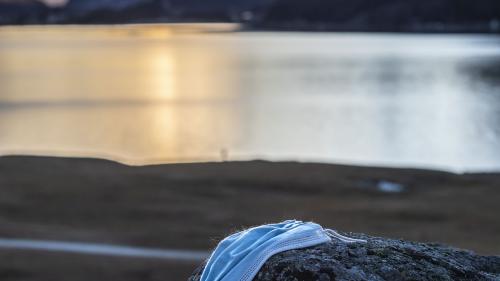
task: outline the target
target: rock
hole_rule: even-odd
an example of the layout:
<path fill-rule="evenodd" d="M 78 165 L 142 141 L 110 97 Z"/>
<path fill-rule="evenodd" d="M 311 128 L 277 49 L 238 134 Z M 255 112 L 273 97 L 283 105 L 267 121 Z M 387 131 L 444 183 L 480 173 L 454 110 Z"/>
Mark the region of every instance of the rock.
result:
<path fill-rule="evenodd" d="M 492 280 L 500 280 L 500 256 L 481 256 L 469 251 L 461 250 L 438 244 L 427 244 L 380 238 L 352 234 L 351 237 L 367 239 L 367 243 L 346 244 L 339 241 L 334 241 L 310 248 L 287 251 L 274 256 L 267 261 L 254 279 L 254 281 L 335 281 L 388 280 L 394 281 L 403 280 L 421 281 L 426 280 Z M 188 281 L 198 281 L 203 268 L 203 265 L 194 272 Z"/>

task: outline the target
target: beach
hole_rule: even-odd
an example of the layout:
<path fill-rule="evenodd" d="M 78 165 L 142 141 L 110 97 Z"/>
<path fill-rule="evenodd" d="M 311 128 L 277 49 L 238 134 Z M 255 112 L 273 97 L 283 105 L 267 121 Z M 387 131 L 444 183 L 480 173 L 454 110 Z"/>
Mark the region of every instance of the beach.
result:
<path fill-rule="evenodd" d="M 102 243 L 161 249 L 196 250 L 210 251 L 220 239 L 232 232 L 255 225 L 288 219 L 311 220 L 340 231 L 365 233 L 370 235 L 426 242 L 443 243 L 489 255 L 498 255 L 500 251 L 500 205 L 500 174 L 493 173 L 461 174 L 427 170 L 362 167 L 312 163 L 255 161 L 129 166 L 110 161 L 97 159 L 18 156 L 0 157 L 0 238 L 33 239 L 55 241 Z M 68 276 L 75 280 L 185 280 L 200 262 L 121 257 L 112 257 L 12 249 L 0 249 L 0 279 L 5 280 L 67 280 Z"/>

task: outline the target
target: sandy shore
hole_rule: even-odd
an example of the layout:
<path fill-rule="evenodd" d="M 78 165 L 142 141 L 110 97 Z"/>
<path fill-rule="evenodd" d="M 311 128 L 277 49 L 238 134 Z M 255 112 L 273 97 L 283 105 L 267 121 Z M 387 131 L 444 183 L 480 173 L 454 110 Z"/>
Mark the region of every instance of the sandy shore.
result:
<path fill-rule="evenodd" d="M 459 175 L 436 171 L 359 167 L 320 164 L 276 163 L 262 161 L 163 165 L 132 167 L 104 160 L 33 157 L 0 157 L 0 238 L 20 238 L 122 244 L 134 246 L 177 249 L 206 250 L 215 246 L 217 240 L 231 232 L 248 226 L 292 218 L 316 221 L 326 226 L 344 231 L 362 232 L 372 235 L 423 241 L 441 242 L 487 254 L 500 254 L 500 174 L 469 174 Z M 127 258 L 83 256 L 71 254 L 31 252 L 15 250 L 0 250 L 0 280 L 69 280 L 113 280 L 185 280 L 196 264 Z M 401 192 L 394 192 L 394 184 L 398 184 Z"/>

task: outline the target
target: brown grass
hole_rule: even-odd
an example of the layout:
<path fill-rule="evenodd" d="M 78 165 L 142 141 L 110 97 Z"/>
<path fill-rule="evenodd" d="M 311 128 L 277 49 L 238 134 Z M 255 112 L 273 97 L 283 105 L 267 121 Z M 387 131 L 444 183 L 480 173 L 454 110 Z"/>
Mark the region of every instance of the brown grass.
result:
<path fill-rule="evenodd" d="M 500 174 L 474 174 L 458 175 L 434 171 L 341 166 L 321 164 L 275 163 L 261 161 L 194 164 L 185 164 L 131 167 L 103 160 L 32 157 L 1 157 L 0 164 L 0 237 L 99 242 L 143 246 L 188 249 L 210 249 L 216 245 L 216 241 L 232 231 L 248 226 L 294 218 L 314 221 L 336 229 L 411 240 L 440 242 L 486 254 L 500 254 Z M 190 264 L 170 264 L 160 261 L 77 256 L 66 254 L 50 254 L 0 250 L 0 280 L 183 280 L 196 265 Z M 377 191 L 376 184 L 380 179 L 405 185 L 405 192 L 394 194 Z"/>

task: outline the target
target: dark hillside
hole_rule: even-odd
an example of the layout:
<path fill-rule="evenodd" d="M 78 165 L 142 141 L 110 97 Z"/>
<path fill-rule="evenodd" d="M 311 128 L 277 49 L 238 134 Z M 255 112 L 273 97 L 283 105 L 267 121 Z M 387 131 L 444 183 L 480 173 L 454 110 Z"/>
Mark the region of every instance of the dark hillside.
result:
<path fill-rule="evenodd" d="M 500 1 L 490 0 L 469 1 L 465 0 L 339 0 L 326 1 L 322 0 L 311 0 L 306 2 L 299 0 L 277 0 L 268 10 L 262 21 L 256 24 L 260 27 L 316 29 L 351 30 L 411 31 L 427 30 L 460 31 L 490 30 L 498 31 L 500 18 Z"/>
<path fill-rule="evenodd" d="M 5 24 L 23 24 L 38 23 L 43 21 L 48 17 L 49 8 L 42 3 L 38 1 L 21 1 L 17 2 L 9 1 L 0 1 L 0 25 Z"/>
<path fill-rule="evenodd" d="M 249 29 L 299 30 L 366 31 L 425 32 L 500 32 L 500 1 L 496 0 L 348 0 L 210 0 L 71 0 L 65 8 L 50 9 L 39 2 L 29 0 L 16 2 L 4 0 L 0 0 L 0 24 L 53 23 L 118 23 L 141 22 L 212 22 L 216 21 L 245 23 Z"/>

